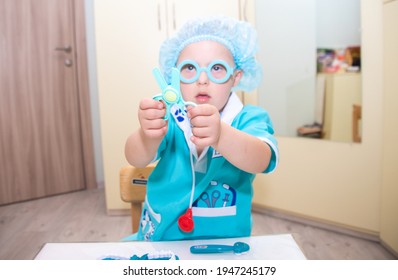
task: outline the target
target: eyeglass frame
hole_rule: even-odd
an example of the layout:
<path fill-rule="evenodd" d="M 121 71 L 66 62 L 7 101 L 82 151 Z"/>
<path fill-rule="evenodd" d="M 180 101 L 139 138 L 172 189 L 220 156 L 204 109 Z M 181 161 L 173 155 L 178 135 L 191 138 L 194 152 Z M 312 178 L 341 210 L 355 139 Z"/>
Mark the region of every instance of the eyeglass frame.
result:
<path fill-rule="evenodd" d="M 206 72 L 207 75 L 210 80 L 215 83 L 220 84 L 224 83 L 232 76 L 234 72 L 237 68 L 235 67 L 231 67 L 228 63 L 223 60 L 215 60 L 210 63 L 207 67 L 200 67 L 198 63 L 192 60 L 183 60 L 177 67 L 178 70 L 180 74 L 180 78 L 181 82 L 190 84 L 198 80 L 202 72 Z M 211 70 L 215 64 L 216 65 L 218 64 L 225 68 L 227 72 L 224 78 L 220 79 L 215 79 L 211 73 Z M 193 78 L 189 79 L 184 78 L 181 74 L 181 70 L 185 65 L 190 65 L 194 66 L 196 70 L 196 74 Z"/>

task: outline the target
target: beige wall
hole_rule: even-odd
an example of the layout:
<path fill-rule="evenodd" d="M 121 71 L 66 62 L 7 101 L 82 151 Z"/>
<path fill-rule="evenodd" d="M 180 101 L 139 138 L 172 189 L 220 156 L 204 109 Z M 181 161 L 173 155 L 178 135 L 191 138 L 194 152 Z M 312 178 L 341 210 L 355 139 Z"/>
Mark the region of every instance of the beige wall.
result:
<path fill-rule="evenodd" d="M 385 4 L 383 13 L 384 27 L 383 31 L 384 37 L 384 81 L 383 130 L 383 165 L 381 199 L 381 212 L 380 233 L 381 241 L 398 253 L 398 176 L 397 172 L 398 168 L 398 150 L 397 146 L 398 140 L 398 81 L 397 77 L 398 53 L 398 0 L 394 0 Z"/>
<path fill-rule="evenodd" d="M 135 77 L 134 81 L 141 80 L 136 74 L 139 65 L 145 62 L 143 57 L 132 52 L 137 43 L 134 36 L 137 28 L 133 28 L 130 20 L 141 15 L 130 14 L 135 10 L 135 1 L 124 0 L 116 2 L 104 0 L 95 0 L 94 5 L 95 35 L 98 86 L 99 100 L 99 110 L 101 126 L 101 135 L 106 203 L 108 212 L 121 209 L 126 209 L 130 206 L 120 199 L 119 182 L 119 170 L 127 164 L 124 154 L 124 145 L 129 134 L 138 127 L 137 111 L 139 99 L 136 87 L 138 83 L 133 83 L 133 77 Z M 140 11 L 145 15 L 148 11 Z M 116 20 L 120 17 L 124 20 Z"/>
<path fill-rule="evenodd" d="M 317 140 L 294 138 L 278 138 L 280 150 L 280 166 L 274 174 L 258 176 L 255 181 L 255 195 L 254 202 L 259 205 L 297 214 L 303 216 L 354 228 L 370 233 L 378 233 L 380 221 L 380 207 L 382 144 L 382 90 L 382 3 L 378 0 L 362 1 L 362 26 L 363 104 L 363 142 L 359 144 L 347 143 L 340 143 Z"/>

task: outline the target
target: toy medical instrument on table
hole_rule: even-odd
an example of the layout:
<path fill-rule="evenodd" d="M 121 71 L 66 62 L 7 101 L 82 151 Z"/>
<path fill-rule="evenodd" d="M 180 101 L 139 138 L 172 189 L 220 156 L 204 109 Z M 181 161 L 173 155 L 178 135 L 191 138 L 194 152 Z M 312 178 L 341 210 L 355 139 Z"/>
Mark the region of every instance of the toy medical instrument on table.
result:
<path fill-rule="evenodd" d="M 190 248 L 190 252 L 194 254 L 199 254 L 218 253 L 233 252 L 236 254 L 241 254 L 246 252 L 250 250 L 250 246 L 246 243 L 242 242 L 237 242 L 232 245 L 233 246 L 228 245 L 214 244 L 199 245 L 191 246 Z"/>
<path fill-rule="evenodd" d="M 165 102 L 166 110 L 166 114 L 164 118 L 167 120 L 169 116 L 171 107 L 174 105 L 178 105 L 182 112 L 184 112 L 186 106 L 196 106 L 195 102 L 187 102 L 183 100 L 180 90 L 180 73 L 176 68 L 172 68 L 171 79 L 171 83 L 169 86 L 166 82 L 163 76 L 158 68 L 153 69 L 153 74 L 156 80 L 162 91 L 162 93 L 154 96 L 153 99 Z"/>
<path fill-rule="evenodd" d="M 185 112 L 186 106 L 198 106 L 193 102 L 187 102 L 183 100 L 180 89 L 180 74 L 177 68 L 171 68 L 171 83 L 169 86 L 158 68 L 153 69 L 153 74 L 156 80 L 162 91 L 162 93 L 153 97 L 154 100 L 164 101 L 166 108 L 166 114 L 164 119 L 168 119 L 170 114 L 170 110 L 173 105 L 177 105 L 181 110 L 181 112 Z M 195 185 L 195 174 L 194 170 L 193 161 L 192 150 L 190 153 L 190 157 L 192 173 L 192 187 L 190 203 L 188 210 L 184 214 L 179 217 L 178 221 L 178 225 L 180 229 L 184 232 L 190 232 L 193 230 L 194 226 L 192 215 L 192 209 L 193 197 Z"/>
<path fill-rule="evenodd" d="M 179 260 L 179 257 L 172 252 L 170 251 L 158 251 L 156 252 L 148 253 L 141 256 L 135 255 L 132 256 L 128 258 L 128 257 L 117 256 L 115 255 L 111 255 L 101 258 L 101 260 Z"/>

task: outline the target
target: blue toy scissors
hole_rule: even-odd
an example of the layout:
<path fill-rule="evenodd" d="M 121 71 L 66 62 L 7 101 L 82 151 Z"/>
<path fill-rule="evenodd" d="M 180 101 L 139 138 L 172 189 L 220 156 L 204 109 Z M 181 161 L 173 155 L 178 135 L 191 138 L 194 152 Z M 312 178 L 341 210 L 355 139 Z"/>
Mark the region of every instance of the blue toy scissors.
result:
<path fill-rule="evenodd" d="M 164 118 L 166 121 L 168 118 L 170 113 L 170 109 L 174 104 L 178 105 L 182 112 L 184 112 L 186 106 L 198 106 L 193 102 L 185 102 L 182 97 L 180 90 L 180 74 L 177 68 L 172 68 L 171 77 L 171 83 L 169 86 L 166 82 L 163 76 L 158 68 L 153 69 L 153 74 L 156 80 L 162 91 L 162 93 L 154 96 L 152 99 L 162 101 L 166 104 L 166 114 Z"/>
<path fill-rule="evenodd" d="M 200 195 L 200 199 L 204 201 L 208 207 L 209 208 L 214 208 L 215 206 L 215 204 L 220 197 L 221 195 L 220 191 L 216 190 L 214 190 L 213 192 L 212 190 L 211 197 L 212 199 L 210 203 L 209 193 L 205 192 Z"/>

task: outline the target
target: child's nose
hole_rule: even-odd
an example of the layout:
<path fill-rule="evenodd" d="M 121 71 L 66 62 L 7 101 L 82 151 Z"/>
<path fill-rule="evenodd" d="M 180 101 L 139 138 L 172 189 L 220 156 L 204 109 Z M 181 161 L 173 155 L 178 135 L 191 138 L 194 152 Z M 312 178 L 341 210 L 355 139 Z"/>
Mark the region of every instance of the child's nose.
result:
<path fill-rule="evenodd" d="M 209 78 L 206 72 L 204 71 L 202 71 L 199 76 L 198 81 L 199 84 L 207 84 L 209 79 Z"/>

